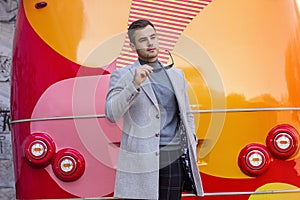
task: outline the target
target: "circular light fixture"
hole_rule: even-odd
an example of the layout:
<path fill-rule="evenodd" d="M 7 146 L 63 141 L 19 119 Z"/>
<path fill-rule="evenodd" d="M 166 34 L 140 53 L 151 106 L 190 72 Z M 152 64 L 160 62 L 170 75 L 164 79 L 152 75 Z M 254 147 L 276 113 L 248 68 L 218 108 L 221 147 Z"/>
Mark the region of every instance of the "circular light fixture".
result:
<path fill-rule="evenodd" d="M 52 168 L 55 174 L 60 180 L 68 182 L 70 181 L 74 181 L 80 178 L 83 174 L 85 170 L 85 162 L 84 158 L 79 152 L 75 150 L 70 148 L 66 148 L 61 150 L 57 152 L 53 159 Z"/>
<path fill-rule="evenodd" d="M 60 165 L 59 171 L 61 174 L 68 175 L 72 174 L 76 169 L 77 162 L 76 161 L 73 157 L 69 156 L 66 156 L 62 157 L 58 162 L 59 167 Z"/>
<path fill-rule="evenodd" d="M 241 151 L 238 158 L 238 164 L 242 172 L 249 176 L 259 176 L 266 172 L 270 165 L 271 161 L 271 157 L 267 149 L 264 145 L 260 144 L 250 144 L 246 146 L 241 150 Z"/>
<path fill-rule="evenodd" d="M 265 155 L 261 151 L 257 150 L 254 150 L 250 151 L 246 156 L 246 160 L 245 158 L 246 162 L 247 166 L 248 166 L 252 169 L 260 169 L 265 165 L 266 159 Z"/>
<path fill-rule="evenodd" d="M 280 159 L 287 159 L 291 157 L 298 151 L 299 147 L 299 135 L 296 129 L 293 127 L 287 124 L 281 124 L 276 126 L 268 133 L 266 140 L 266 142 L 267 146 L 272 154 L 273 155 L 277 158 Z"/>
<path fill-rule="evenodd" d="M 36 140 L 32 142 L 31 143 L 29 146 L 29 151 L 30 149 L 31 153 L 30 155 L 35 159 L 41 159 L 46 156 L 48 149 L 47 145 L 41 140 Z"/>
<path fill-rule="evenodd" d="M 36 167 L 44 167 L 50 164 L 52 158 L 53 158 L 56 149 L 55 144 L 52 139 L 48 134 L 44 133 L 33 133 L 33 134 L 27 137 L 24 144 L 24 154 L 26 159 L 31 166 Z"/>

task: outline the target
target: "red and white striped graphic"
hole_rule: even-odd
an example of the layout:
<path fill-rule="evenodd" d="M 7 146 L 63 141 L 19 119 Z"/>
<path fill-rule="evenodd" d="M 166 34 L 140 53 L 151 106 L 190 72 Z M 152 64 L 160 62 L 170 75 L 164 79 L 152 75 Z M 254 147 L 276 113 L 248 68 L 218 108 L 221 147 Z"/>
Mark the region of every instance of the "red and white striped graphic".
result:
<path fill-rule="evenodd" d="M 149 20 L 153 23 L 156 28 L 159 39 L 160 50 L 159 56 L 159 60 L 165 64 L 169 61 L 169 54 L 163 50 L 172 51 L 179 37 L 183 31 L 196 15 L 211 2 L 214 0 L 133 0 L 131 6 L 128 22 L 128 26 L 134 21 L 141 19 L 145 19 Z M 136 61 L 137 57 L 136 53 L 131 50 L 128 37 L 126 37 L 121 54 L 117 60 L 116 67 L 123 67 L 130 64 Z"/>

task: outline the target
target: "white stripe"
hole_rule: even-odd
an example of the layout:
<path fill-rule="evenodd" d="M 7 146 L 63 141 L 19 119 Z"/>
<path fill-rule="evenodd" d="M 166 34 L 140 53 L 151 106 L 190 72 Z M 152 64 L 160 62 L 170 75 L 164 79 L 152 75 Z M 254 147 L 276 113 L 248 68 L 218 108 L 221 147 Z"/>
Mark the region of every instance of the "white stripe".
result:
<path fill-rule="evenodd" d="M 154 10 L 162 8 L 162 9 L 166 9 L 172 11 L 173 15 L 174 13 L 178 14 L 180 14 L 176 12 L 178 12 L 187 13 L 191 15 L 194 15 L 198 13 L 200 9 L 201 11 L 205 6 L 202 7 L 202 8 L 191 11 L 186 10 L 178 7 L 179 6 L 167 4 L 165 5 L 156 5 L 150 2 L 151 3 L 145 2 L 134 2 L 135 5 L 132 5 L 132 7 L 136 5 L 139 7 L 148 6 L 153 7 L 151 8 L 147 8 L 149 7 L 145 8 L 149 10 Z M 173 6 L 174 7 L 169 7 L 169 6 Z M 177 8 L 172 8 L 175 7 Z"/>
<path fill-rule="evenodd" d="M 156 20 L 160 20 L 158 21 L 163 22 L 170 23 L 170 19 L 167 19 L 169 18 L 162 16 L 163 17 L 158 17 L 148 16 L 147 14 L 147 19 L 151 21 Z M 145 13 L 137 14 L 135 14 L 131 13 L 129 19 L 130 20 L 136 21 L 134 20 L 139 19 L 140 19 L 141 16 L 145 17 L 146 16 Z M 186 22 L 183 22 L 171 21 L 172 24 L 176 24 L 176 26 L 181 27 L 185 27 L 189 22 L 190 24 L 190 20 Z M 175 25 L 166 24 L 166 25 L 173 26 Z"/>
<path fill-rule="evenodd" d="M 203 5 L 199 4 L 198 5 L 192 4 L 188 2 L 182 2 L 182 4 L 180 5 L 171 3 L 169 2 L 165 2 L 155 1 L 156 4 L 160 4 L 162 6 L 173 6 L 178 8 L 179 9 L 186 9 L 193 10 L 197 12 L 200 9 L 204 9 L 202 8 L 206 6 L 207 5 Z M 189 6 L 196 6 L 201 8 L 194 8 Z M 154 0 L 150 0 L 149 3 L 150 3 Z M 141 2 L 141 3 L 145 3 L 145 1 Z M 135 3 L 139 3 L 140 2 L 137 2 Z M 187 4 L 185 5 L 181 5 L 184 4 Z M 155 5 L 153 6 L 158 6 L 156 5 Z M 172 7 L 171 9 L 173 9 Z"/>
<path fill-rule="evenodd" d="M 167 14 L 171 14 L 174 15 L 174 14 L 178 15 L 178 19 L 181 19 L 181 17 L 187 18 L 191 18 L 191 16 L 189 15 L 179 13 L 175 13 L 175 12 L 171 10 L 169 11 L 162 11 Z M 156 11 L 158 10 L 154 8 L 150 8 L 146 7 L 144 9 L 150 10 L 149 11 L 150 14 L 151 12 L 151 10 Z M 133 11 L 135 7 L 137 9 L 142 7 L 142 8 L 144 7 L 140 6 L 131 5 Z M 195 14 L 191 14 L 194 16 L 195 16 Z"/>

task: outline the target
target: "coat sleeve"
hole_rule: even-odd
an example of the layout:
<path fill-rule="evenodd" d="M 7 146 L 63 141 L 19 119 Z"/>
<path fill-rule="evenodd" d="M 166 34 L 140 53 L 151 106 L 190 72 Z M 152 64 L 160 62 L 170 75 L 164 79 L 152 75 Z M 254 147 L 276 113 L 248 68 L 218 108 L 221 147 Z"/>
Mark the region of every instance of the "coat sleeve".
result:
<path fill-rule="evenodd" d="M 110 79 L 109 90 L 106 97 L 105 111 L 106 117 L 110 122 L 115 122 L 117 121 L 124 116 L 124 115 L 128 110 L 132 104 L 134 100 L 139 93 L 139 91 L 137 90 L 132 82 L 133 80 L 133 74 L 130 69 L 126 68 L 122 68 L 114 71 L 111 75 Z"/>

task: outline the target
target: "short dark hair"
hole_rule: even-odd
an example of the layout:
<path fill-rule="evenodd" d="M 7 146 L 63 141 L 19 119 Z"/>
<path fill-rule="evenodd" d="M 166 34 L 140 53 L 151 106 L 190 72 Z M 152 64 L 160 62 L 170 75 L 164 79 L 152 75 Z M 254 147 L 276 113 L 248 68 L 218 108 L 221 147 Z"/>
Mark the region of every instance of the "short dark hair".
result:
<path fill-rule="evenodd" d="M 137 20 L 131 23 L 131 24 L 128 29 L 128 35 L 130 42 L 134 43 L 134 33 L 136 30 L 144 28 L 149 25 L 153 27 L 155 29 L 154 25 L 148 20 L 142 19 L 138 19 L 140 20 Z"/>

